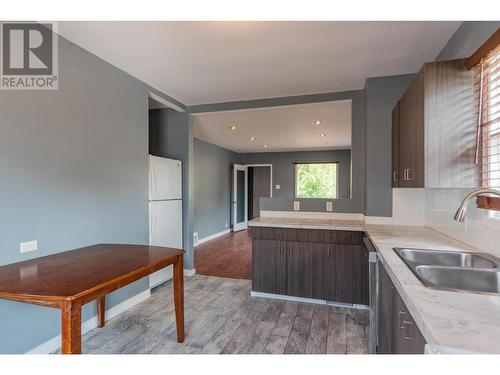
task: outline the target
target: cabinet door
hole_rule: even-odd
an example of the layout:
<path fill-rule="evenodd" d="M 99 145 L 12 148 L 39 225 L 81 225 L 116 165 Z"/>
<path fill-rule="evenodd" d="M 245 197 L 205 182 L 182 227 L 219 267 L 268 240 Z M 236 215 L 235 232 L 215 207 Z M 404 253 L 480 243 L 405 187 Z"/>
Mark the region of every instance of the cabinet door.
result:
<path fill-rule="evenodd" d="M 399 118 L 398 135 L 399 139 L 398 150 L 399 187 L 424 187 L 424 99 L 423 74 L 422 70 L 412 82 L 400 101 L 399 108 Z"/>
<path fill-rule="evenodd" d="M 392 344 L 393 312 L 393 290 L 394 288 L 388 275 L 381 263 L 379 263 L 379 290 L 378 313 L 378 348 L 377 352 L 383 354 L 388 354 L 392 353 Z"/>
<path fill-rule="evenodd" d="M 393 294 L 393 299 L 394 307 L 393 312 L 394 316 L 393 323 L 393 353 L 398 354 L 424 354 L 425 340 L 414 320 L 397 291 L 394 287 Z"/>
<path fill-rule="evenodd" d="M 415 321 L 410 316 L 410 320 L 404 322 L 404 329 L 406 349 L 406 354 L 422 354 L 424 353 L 426 341 L 420 331 L 416 325 Z"/>
<path fill-rule="evenodd" d="M 393 305 L 392 314 L 393 318 L 392 325 L 392 354 L 406 354 L 406 348 L 404 332 L 404 323 L 407 319 L 407 313 L 404 306 L 403 302 L 395 288 L 393 288 L 392 292 L 392 297 Z"/>
<path fill-rule="evenodd" d="M 336 256 L 335 254 L 337 245 L 331 244 L 326 247 L 326 254 L 324 264 L 324 299 L 328 301 L 336 301 L 337 296 L 336 289 L 336 282 L 337 284 L 336 275 L 337 272 L 336 267 Z"/>
<path fill-rule="evenodd" d="M 325 273 L 325 300 L 350 304 L 362 304 L 367 305 L 369 301 L 368 253 L 363 245 L 332 244 L 332 248 L 327 248 L 324 265 Z"/>
<path fill-rule="evenodd" d="M 333 276 L 335 288 L 335 293 L 333 301 L 343 303 L 354 303 L 354 262 L 353 249 L 358 246 L 352 245 L 334 244 L 334 260 L 335 264 Z"/>
<path fill-rule="evenodd" d="M 392 187 L 399 187 L 399 169 L 398 164 L 399 156 L 398 158 L 399 142 L 399 100 L 392 112 L 392 173 L 391 177 L 392 181 Z"/>
<path fill-rule="evenodd" d="M 324 299 L 324 262 L 329 244 L 309 242 L 287 242 L 287 294 L 293 296 L 317 299 Z"/>
<path fill-rule="evenodd" d="M 286 242 L 273 240 L 253 239 L 252 248 L 252 291 L 279 294 L 286 294 L 287 290 L 286 285 L 286 276 L 287 260 Z"/>
<path fill-rule="evenodd" d="M 475 69 L 468 70 L 464 64 L 464 60 L 443 61 L 428 63 L 424 65 L 425 89 L 425 176 L 425 186 L 431 188 L 470 188 L 479 187 L 480 164 L 474 164 L 476 135 L 475 131 L 477 119 L 476 95 L 474 91 L 474 78 L 477 73 Z"/>
<path fill-rule="evenodd" d="M 369 275 L 368 252 L 365 246 L 352 246 L 353 268 L 353 274 L 352 278 L 353 284 L 353 304 L 368 305 L 369 303 Z"/>

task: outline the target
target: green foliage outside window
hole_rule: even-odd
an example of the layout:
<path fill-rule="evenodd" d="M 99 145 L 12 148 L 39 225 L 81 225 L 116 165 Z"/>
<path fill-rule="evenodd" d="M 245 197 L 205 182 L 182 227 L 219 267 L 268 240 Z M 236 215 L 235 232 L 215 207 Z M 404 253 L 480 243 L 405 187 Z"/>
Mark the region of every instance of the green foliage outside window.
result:
<path fill-rule="evenodd" d="M 296 164 L 296 198 L 324 198 L 333 199 L 337 197 L 337 183 L 338 163 L 310 163 L 306 164 Z"/>

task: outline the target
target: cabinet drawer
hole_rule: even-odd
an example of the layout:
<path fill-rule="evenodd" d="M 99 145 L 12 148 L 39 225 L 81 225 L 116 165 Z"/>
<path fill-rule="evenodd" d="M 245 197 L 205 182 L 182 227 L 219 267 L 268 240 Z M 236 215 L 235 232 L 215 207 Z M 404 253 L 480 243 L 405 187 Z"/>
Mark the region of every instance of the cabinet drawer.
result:
<path fill-rule="evenodd" d="M 285 228 L 261 227 L 251 227 L 252 235 L 252 239 L 263 239 L 281 241 L 298 241 L 300 229 Z"/>
<path fill-rule="evenodd" d="M 364 232 L 352 231 L 341 231 L 335 230 L 337 231 L 332 231 L 331 240 L 332 243 L 336 244 L 357 245 L 362 246 L 363 242 Z"/>
<path fill-rule="evenodd" d="M 331 243 L 332 235 L 332 231 L 328 230 L 316 229 L 301 229 L 299 232 L 298 241 L 304 242 L 308 242 L 327 243 L 327 244 Z"/>

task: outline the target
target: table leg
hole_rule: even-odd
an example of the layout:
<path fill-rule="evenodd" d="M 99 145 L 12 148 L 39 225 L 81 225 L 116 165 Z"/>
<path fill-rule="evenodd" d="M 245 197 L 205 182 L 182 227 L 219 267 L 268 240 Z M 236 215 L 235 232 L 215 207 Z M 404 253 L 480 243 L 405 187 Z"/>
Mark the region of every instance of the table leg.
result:
<path fill-rule="evenodd" d="M 81 301 L 64 301 L 61 308 L 62 314 L 62 354 L 81 354 Z"/>
<path fill-rule="evenodd" d="M 97 317 L 98 323 L 98 327 L 102 329 L 105 325 L 105 296 L 103 296 L 96 299 Z"/>
<path fill-rule="evenodd" d="M 183 255 L 179 255 L 177 260 L 174 264 L 174 271 L 173 269 L 174 277 L 174 301 L 176 320 L 177 339 L 179 343 L 184 342 L 185 335 L 184 330 L 184 289 L 183 282 L 184 284 L 183 273 Z"/>

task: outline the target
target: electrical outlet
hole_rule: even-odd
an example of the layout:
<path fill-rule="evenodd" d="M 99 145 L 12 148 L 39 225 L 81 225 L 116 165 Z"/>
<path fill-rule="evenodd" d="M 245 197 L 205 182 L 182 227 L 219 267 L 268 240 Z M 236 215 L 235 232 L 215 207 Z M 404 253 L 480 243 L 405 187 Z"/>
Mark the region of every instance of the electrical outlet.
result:
<path fill-rule="evenodd" d="M 276 186 L 275 184 L 275 189 L 278 190 L 280 190 L 281 187 L 278 183 Z"/>
<path fill-rule="evenodd" d="M 36 251 L 38 247 L 37 242 L 37 240 L 33 240 L 35 241 L 30 241 L 21 243 L 20 246 L 20 252 L 23 253 L 34 251 Z"/>
<path fill-rule="evenodd" d="M 326 204 L 326 211 L 330 211 L 329 212 L 333 211 L 333 202 L 329 201 L 327 201 Z"/>
<path fill-rule="evenodd" d="M 298 201 L 294 201 L 294 205 L 293 207 L 294 211 L 299 211 L 300 209 L 300 202 Z"/>
<path fill-rule="evenodd" d="M 228 228 L 228 223 L 226 221 L 225 226 L 225 228 Z"/>

